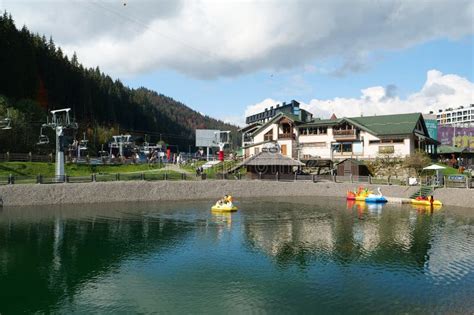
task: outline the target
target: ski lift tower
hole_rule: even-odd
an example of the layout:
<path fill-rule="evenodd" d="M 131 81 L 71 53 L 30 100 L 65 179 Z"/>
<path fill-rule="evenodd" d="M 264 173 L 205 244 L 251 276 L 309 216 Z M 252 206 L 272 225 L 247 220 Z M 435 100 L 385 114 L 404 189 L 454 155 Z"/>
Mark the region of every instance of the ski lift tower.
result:
<path fill-rule="evenodd" d="M 69 114 L 71 108 L 64 108 L 66 109 L 51 110 L 52 118 L 51 122 L 42 125 L 42 128 L 48 127 L 55 130 L 56 136 L 56 156 L 55 175 L 57 181 L 64 181 L 65 177 L 64 164 L 64 130 L 69 129 L 77 129 L 77 123 L 71 122 Z"/>
<path fill-rule="evenodd" d="M 127 134 L 126 135 L 122 134 L 120 135 L 113 136 L 113 141 L 110 145 L 110 156 L 112 156 L 112 149 L 118 149 L 118 155 L 123 158 L 124 154 L 123 150 L 125 146 L 130 146 L 131 143 L 130 138 L 131 140 L 131 135 Z"/>

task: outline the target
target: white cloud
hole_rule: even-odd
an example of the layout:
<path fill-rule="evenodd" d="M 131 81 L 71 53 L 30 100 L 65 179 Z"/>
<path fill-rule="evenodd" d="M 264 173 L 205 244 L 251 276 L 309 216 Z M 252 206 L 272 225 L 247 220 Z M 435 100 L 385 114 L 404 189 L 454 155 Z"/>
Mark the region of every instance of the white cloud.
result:
<path fill-rule="evenodd" d="M 219 119 L 226 123 L 234 125 L 241 127 L 245 126 L 245 117 L 244 117 L 240 115 L 227 115 L 229 116 L 224 116 L 217 119 Z"/>
<path fill-rule="evenodd" d="M 58 44 L 64 47 L 66 52 L 77 51 L 80 60 L 87 66 L 98 66 L 112 75 L 128 76 L 164 68 L 171 69 L 200 78 L 213 78 L 223 76 L 232 76 L 264 69 L 282 70 L 336 57 L 343 60 L 341 69 L 334 71 L 335 76 L 365 69 L 371 52 L 379 50 L 398 50 L 437 38 L 455 39 L 473 33 L 472 20 L 474 13 L 474 4 L 471 0 L 443 1 L 414 1 L 410 0 L 368 1 L 232 1 L 199 0 L 191 1 L 102 1 L 92 0 L 36 1 L 0 0 L 0 9 L 10 11 L 19 26 L 26 24 L 31 31 L 53 35 Z"/>
<path fill-rule="evenodd" d="M 462 77 L 452 74 L 444 74 L 437 70 L 431 70 L 427 72 L 427 78 L 425 83 L 421 90 L 410 95 L 405 98 L 401 98 L 396 95 L 396 86 L 390 85 L 386 87 L 378 86 L 370 87 L 361 90 L 361 95 L 357 98 L 344 98 L 336 97 L 332 99 L 313 99 L 308 102 L 301 102 L 301 107 L 322 118 L 329 118 L 332 113 L 335 113 L 337 117 L 350 117 L 364 115 L 377 115 L 401 113 L 416 112 L 428 113 L 431 110 L 436 111 L 450 106 L 453 107 L 464 105 L 474 104 L 474 83 Z M 271 99 L 267 99 L 254 105 L 248 105 L 245 116 L 258 112 L 269 106 L 273 106 L 279 102 Z"/>
<path fill-rule="evenodd" d="M 250 105 L 246 108 L 245 114 L 245 117 L 261 112 L 265 110 L 265 108 L 270 108 L 271 106 L 275 107 L 277 104 L 281 104 L 281 102 L 270 98 L 268 98 L 256 104 Z"/>

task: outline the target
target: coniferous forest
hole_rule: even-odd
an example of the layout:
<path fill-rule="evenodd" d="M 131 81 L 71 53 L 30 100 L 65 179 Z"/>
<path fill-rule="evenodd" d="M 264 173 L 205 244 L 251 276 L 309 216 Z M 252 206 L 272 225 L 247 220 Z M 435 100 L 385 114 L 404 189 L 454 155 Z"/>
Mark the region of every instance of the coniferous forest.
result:
<path fill-rule="evenodd" d="M 6 117 L 7 109 L 12 121 L 12 130 L 0 130 L 0 152 L 28 152 L 39 153 L 54 149 L 54 140 L 46 146 L 37 146 L 41 125 L 46 122 L 46 117 L 50 110 L 68 107 L 72 109 L 72 116 L 80 127 L 69 138 L 82 138 L 84 133 L 89 141 L 91 154 L 95 153 L 116 134 L 129 133 L 136 137 L 138 142 L 145 140 L 156 142 L 161 140 L 183 151 L 188 151 L 189 146 L 194 146 L 194 131 L 200 128 L 227 130 L 233 131 L 233 140 L 238 141 L 236 134 L 237 127 L 203 115 L 181 103 L 171 98 L 145 88 L 133 89 L 124 86 L 120 80 L 115 80 L 102 72 L 99 68 L 86 68 L 81 65 L 75 54 L 70 58 L 63 53 L 60 47 L 56 46 L 52 38 L 47 39 L 44 35 L 34 34 L 24 26 L 18 30 L 10 14 L 5 12 L 0 18 L 0 118 Z M 50 135 L 54 139 L 53 130 L 43 130 Z"/>

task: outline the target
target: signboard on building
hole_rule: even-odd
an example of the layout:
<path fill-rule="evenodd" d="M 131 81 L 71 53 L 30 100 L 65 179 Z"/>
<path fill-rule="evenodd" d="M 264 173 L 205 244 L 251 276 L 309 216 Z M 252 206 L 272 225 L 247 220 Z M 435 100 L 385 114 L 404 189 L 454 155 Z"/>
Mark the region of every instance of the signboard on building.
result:
<path fill-rule="evenodd" d="M 470 151 L 474 152 L 474 127 L 464 127 L 444 126 L 440 125 L 438 128 L 438 141 L 445 145 L 454 146 L 461 148 L 466 148 Z"/>
<path fill-rule="evenodd" d="M 196 129 L 196 147 L 218 147 L 219 140 L 220 136 L 220 130 L 202 129 Z"/>
<path fill-rule="evenodd" d="M 382 154 L 391 154 L 395 152 L 394 147 L 395 146 L 379 146 L 379 153 Z"/>
<path fill-rule="evenodd" d="M 430 138 L 437 140 L 438 140 L 438 123 L 436 119 L 425 119 L 425 124 L 427 128 Z"/>

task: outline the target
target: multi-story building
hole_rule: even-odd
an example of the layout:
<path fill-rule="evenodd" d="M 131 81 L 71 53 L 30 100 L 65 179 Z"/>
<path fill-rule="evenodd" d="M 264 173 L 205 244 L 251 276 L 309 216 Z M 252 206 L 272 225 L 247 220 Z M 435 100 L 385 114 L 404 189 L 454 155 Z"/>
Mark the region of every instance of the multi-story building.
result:
<path fill-rule="evenodd" d="M 278 115 L 283 114 L 288 115 L 294 118 L 295 120 L 303 122 L 308 122 L 312 120 L 313 116 L 310 112 L 300 108 L 300 103 L 294 100 L 289 103 L 277 104 L 275 107 L 265 108 L 265 110 L 259 113 L 254 114 L 245 118 L 247 126 L 239 130 L 242 132 L 242 146 L 246 147 L 255 143 L 250 135 L 255 131 Z"/>
<path fill-rule="evenodd" d="M 298 116 L 281 112 L 261 124 L 242 129 L 243 135 L 245 139 L 244 154 L 247 157 L 260 152 L 267 143 L 277 143 L 282 154 L 299 160 L 320 159 L 328 159 L 332 160 L 350 157 L 362 159 L 372 159 L 381 154 L 389 154 L 402 157 L 410 155 L 419 149 L 424 150 L 430 153 L 435 153 L 438 142 L 430 137 L 421 113 L 343 118 L 337 118 L 333 115 L 330 119 L 319 119 L 303 120 Z"/>
<path fill-rule="evenodd" d="M 436 118 L 438 122 L 438 125 L 449 125 L 466 126 L 466 127 L 470 126 L 474 126 L 474 104 L 470 104 L 469 106 L 462 106 L 455 108 L 440 109 L 436 115 Z M 430 114 L 434 114 L 431 111 Z"/>

